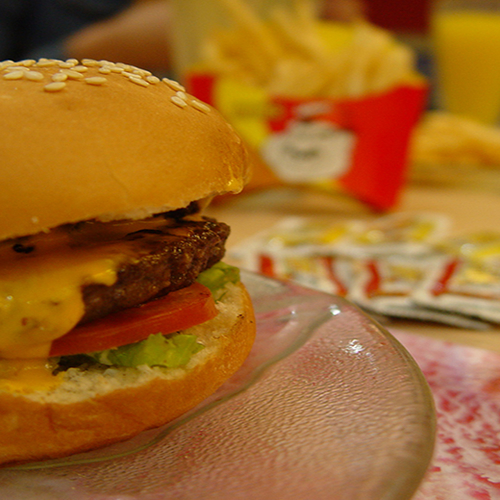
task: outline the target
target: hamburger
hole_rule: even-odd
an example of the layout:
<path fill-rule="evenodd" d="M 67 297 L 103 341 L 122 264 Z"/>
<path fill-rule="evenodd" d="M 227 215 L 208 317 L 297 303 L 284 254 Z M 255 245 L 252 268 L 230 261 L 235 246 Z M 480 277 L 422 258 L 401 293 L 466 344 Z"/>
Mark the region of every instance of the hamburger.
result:
<path fill-rule="evenodd" d="M 61 457 L 114 443 L 167 423 L 196 406 L 235 372 L 247 357 L 255 337 L 255 322 L 250 297 L 239 279 L 238 270 L 222 262 L 229 229 L 224 223 L 203 216 L 203 210 L 214 196 L 241 191 L 249 174 L 249 162 L 240 138 L 216 111 L 191 96 L 177 82 L 158 78 L 145 70 L 124 64 L 90 60 L 36 60 L 0 62 L 0 147 L 2 158 L 2 184 L 0 198 L 0 465 Z"/>

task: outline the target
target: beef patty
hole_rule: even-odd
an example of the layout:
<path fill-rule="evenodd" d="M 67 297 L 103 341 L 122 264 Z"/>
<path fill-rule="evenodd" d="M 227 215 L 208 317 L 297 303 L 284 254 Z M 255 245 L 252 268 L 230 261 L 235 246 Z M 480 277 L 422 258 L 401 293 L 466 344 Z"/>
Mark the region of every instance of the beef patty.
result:
<path fill-rule="evenodd" d="M 225 252 L 224 246 L 229 234 L 229 227 L 212 219 L 189 220 L 166 217 L 155 217 L 135 224 L 135 228 L 125 234 L 118 230 L 118 238 L 127 242 L 133 253 L 133 258 L 127 259 L 118 269 L 116 282 L 111 286 L 99 284 L 89 284 L 82 288 L 85 311 L 81 324 L 136 305 L 185 287 L 194 282 L 199 273 L 221 260 Z"/>

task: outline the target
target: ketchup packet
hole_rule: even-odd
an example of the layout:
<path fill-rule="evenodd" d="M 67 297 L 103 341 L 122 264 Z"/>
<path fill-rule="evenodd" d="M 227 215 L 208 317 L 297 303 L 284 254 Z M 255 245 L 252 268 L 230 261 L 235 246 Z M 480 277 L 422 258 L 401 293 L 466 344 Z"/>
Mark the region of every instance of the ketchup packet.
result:
<path fill-rule="evenodd" d="M 445 253 L 457 256 L 489 270 L 494 273 L 500 273 L 500 233 L 491 232 L 480 232 L 445 240 L 438 245 L 438 248 Z"/>
<path fill-rule="evenodd" d="M 449 219 L 442 215 L 431 213 L 406 213 L 402 212 L 376 218 L 370 222 L 358 223 L 357 230 L 351 233 L 349 238 L 339 242 L 336 246 L 336 252 L 358 258 L 390 255 L 413 256 L 415 257 L 435 253 L 437 244 L 447 235 L 450 223 Z"/>
<path fill-rule="evenodd" d="M 347 297 L 364 309 L 386 316 L 438 322 L 458 327 L 473 329 L 484 329 L 489 326 L 485 323 L 463 316 L 457 309 L 445 310 L 440 310 L 415 301 L 414 296 L 414 291 L 425 278 L 428 266 L 433 259 L 425 258 L 411 258 L 403 256 L 390 256 L 388 257 L 358 261 L 351 286 Z"/>
<path fill-rule="evenodd" d="M 453 256 L 444 256 L 434 260 L 433 264 L 428 268 L 425 278 L 413 293 L 413 298 L 418 304 L 431 308 L 447 311 L 458 311 L 469 316 L 500 324 L 500 273 L 493 271 L 491 267 L 481 265 L 476 262 Z"/>
<path fill-rule="evenodd" d="M 229 256 L 233 262 L 239 266 L 274 278 L 289 279 L 310 287 L 319 289 L 342 296 L 347 295 L 352 274 L 350 260 L 336 255 L 334 250 L 337 245 L 359 229 L 359 224 L 355 221 L 344 224 L 336 224 L 314 223 L 298 217 L 289 217 L 270 229 L 246 240 L 243 244 L 229 252 Z"/>
<path fill-rule="evenodd" d="M 307 256 L 301 255 L 286 255 L 275 253 L 259 253 L 254 256 L 254 261 L 252 265 L 253 270 L 271 277 L 283 279 L 289 279 L 297 282 L 305 286 L 322 290 L 337 295 L 345 297 L 348 293 L 352 276 L 352 266 L 349 260 L 332 256 L 322 255 Z"/>

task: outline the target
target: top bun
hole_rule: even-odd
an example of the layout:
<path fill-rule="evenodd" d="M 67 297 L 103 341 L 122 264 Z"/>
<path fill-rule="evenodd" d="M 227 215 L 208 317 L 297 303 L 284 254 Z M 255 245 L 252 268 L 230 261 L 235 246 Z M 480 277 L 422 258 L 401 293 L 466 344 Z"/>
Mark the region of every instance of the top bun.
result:
<path fill-rule="evenodd" d="M 153 214 L 185 207 L 191 202 L 230 192 L 235 193 L 241 191 L 249 176 L 247 155 L 240 139 L 218 112 L 185 93 L 180 85 L 168 79 L 160 80 L 147 71 L 124 64 L 90 60 L 61 61 L 41 59 L 37 61 L 0 62 L 0 148 L 2 159 L 2 186 L 0 190 L 0 239 L 29 235 L 64 224 L 90 219 L 113 220 L 144 217 Z"/>

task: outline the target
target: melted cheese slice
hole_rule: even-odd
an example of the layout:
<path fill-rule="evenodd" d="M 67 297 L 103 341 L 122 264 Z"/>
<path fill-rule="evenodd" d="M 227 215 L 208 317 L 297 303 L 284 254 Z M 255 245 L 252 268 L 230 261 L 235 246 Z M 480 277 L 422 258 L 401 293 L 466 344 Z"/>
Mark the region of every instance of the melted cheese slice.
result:
<path fill-rule="evenodd" d="M 84 309 L 81 287 L 86 284 L 93 283 L 111 285 L 116 281 L 116 270 L 123 258 L 123 254 L 117 253 L 113 254 L 108 251 L 98 250 L 69 252 L 60 252 L 56 255 L 41 255 L 31 260 L 27 258 L 21 261 L 13 260 L 0 268 L 0 358 L 0 388 L 20 391 L 46 389 L 58 383 L 58 378 L 51 375 L 52 368 L 46 365 L 52 341 L 70 331 L 78 322 L 83 315 Z"/>
<path fill-rule="evenodd" d="M 147 221 L 115 223 L 86 223 L 84 229 L 72 233 L 63 228 L 22 240 L 18 240 L 21 247 L 14 251 L 13 241 L 0 245 L 0 389 L 14 390 L 25 392 L 37 389 L 47 389 L 58 382 L 58 378 L 51 375 L 52 368 L 46 365 L 52 341 L 70 331 L 83 316 L 85 307 L 82 296 L 82 287 L 91 284 L 113 285 L 117 278 L 117 271 L 123 262 L 133 260 L 141 253 L 140 242 L 128 241 L 123 237 L 135 231 L 151 230 L 159 226 L 169 226 L 165 219 L 153 219 Z"/>
<path fill-rule="evenodd" d="M 116 280 L 116 270 L 121 260 L 119 253 L 113 255 L 107 250 L 90 250 L 57 252 L 57 256 L 53 254 L 38 255 L 32 259 L 13 260 L 4 264 L 0 272 L 0 358 L 47 358 L 53 340 L 65 334 L 75 326 L 83 315 L 84 307 L 81 290 L 82 285 L 93 283 L 112 285 Z"/>

